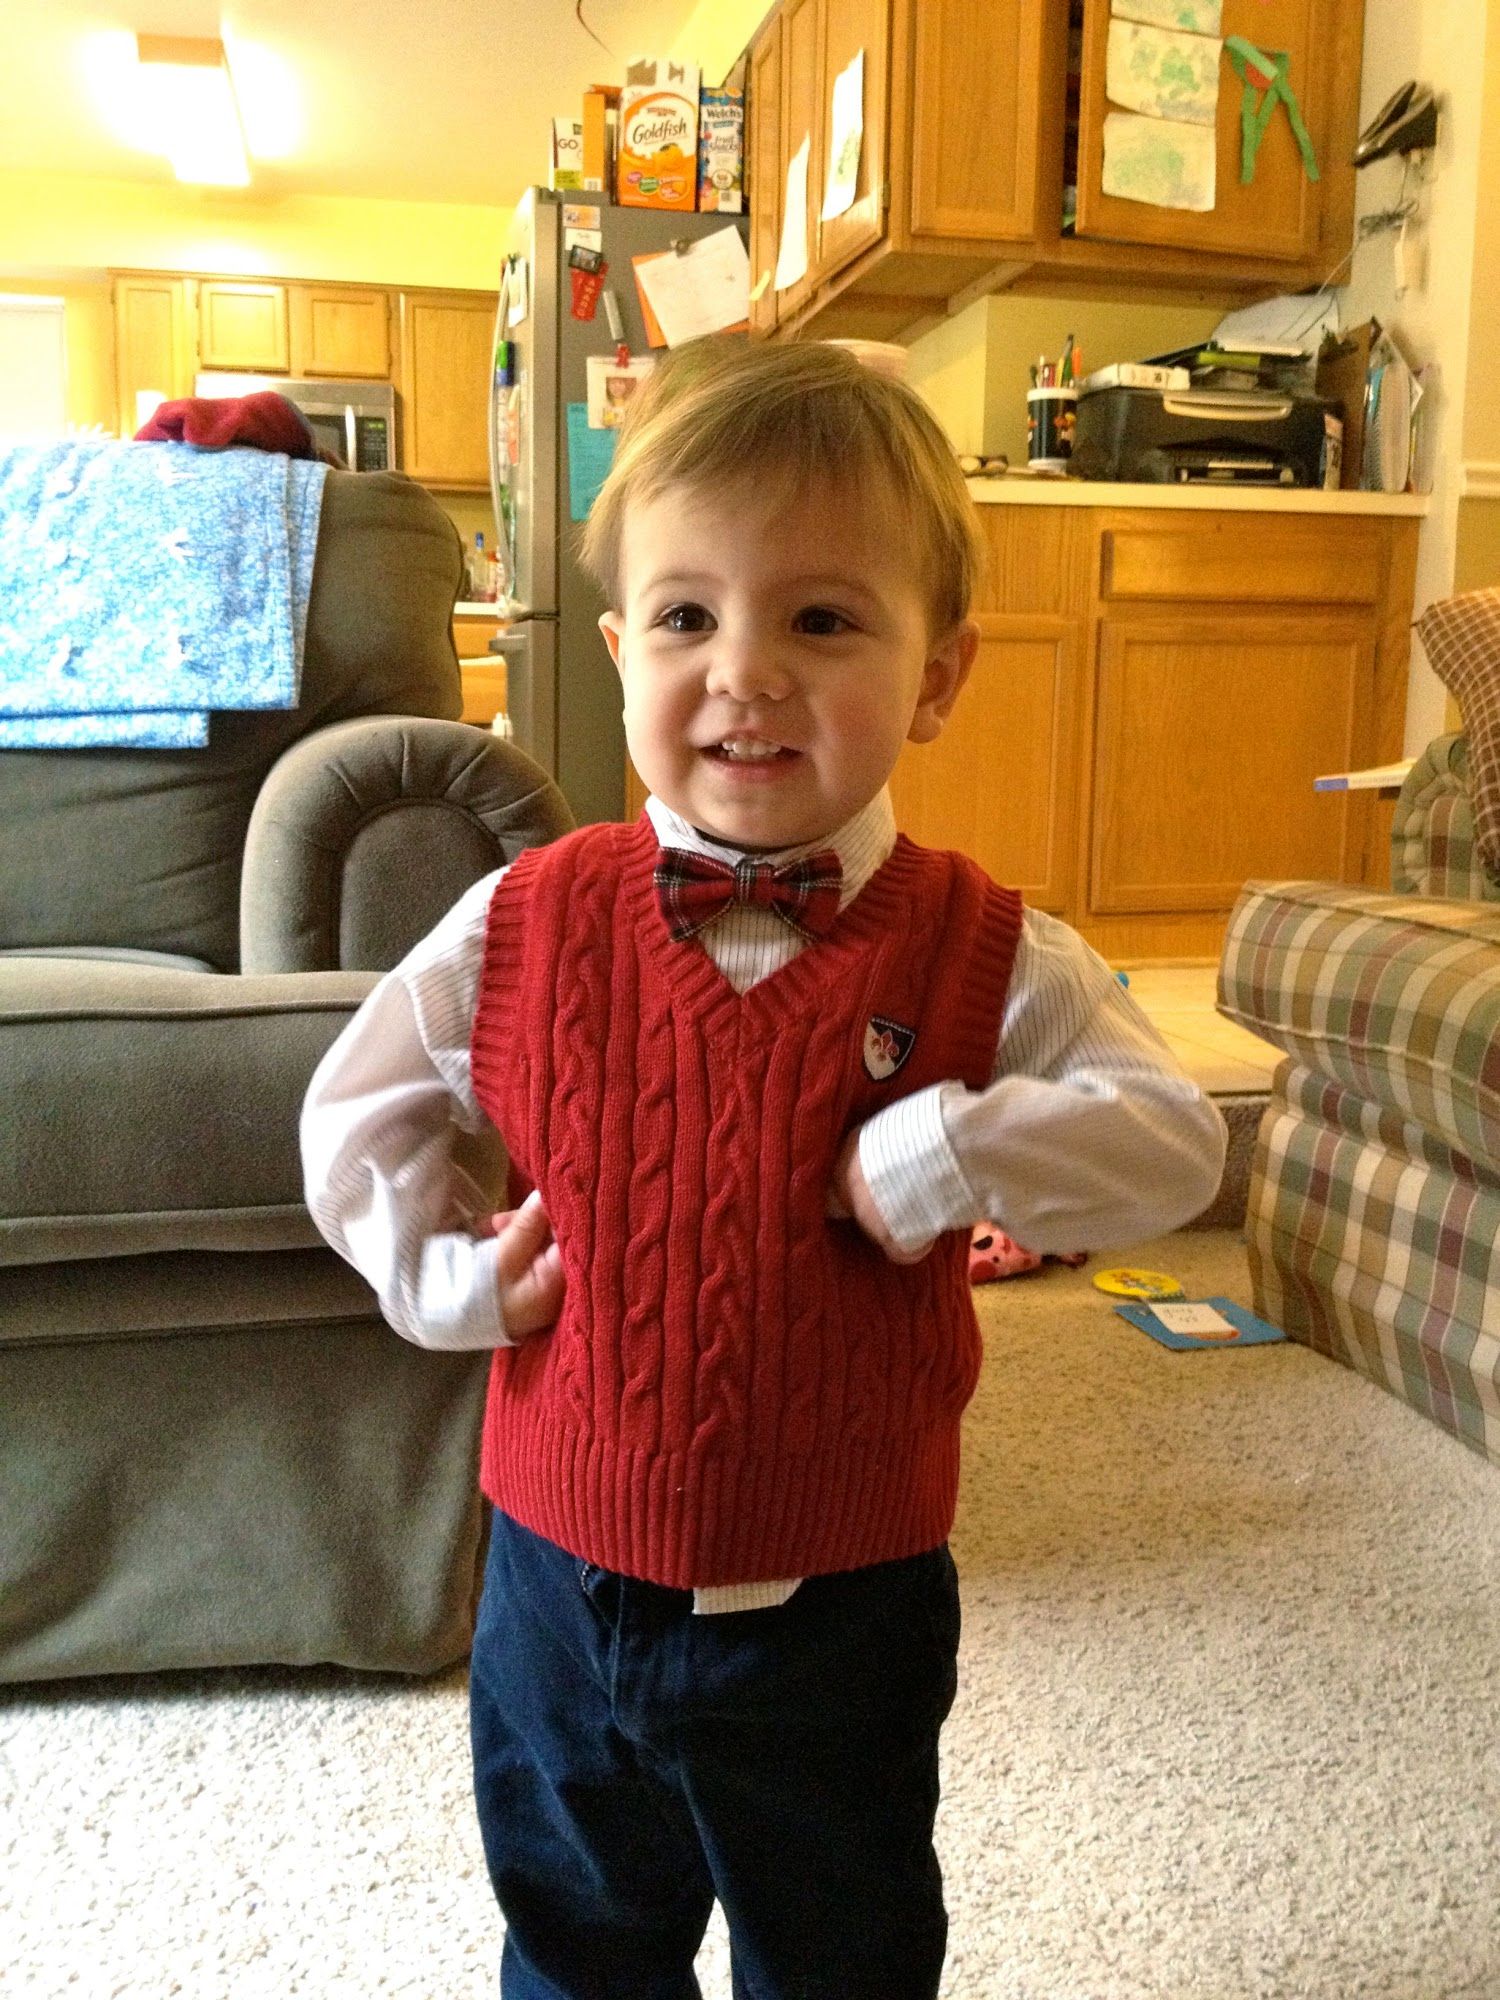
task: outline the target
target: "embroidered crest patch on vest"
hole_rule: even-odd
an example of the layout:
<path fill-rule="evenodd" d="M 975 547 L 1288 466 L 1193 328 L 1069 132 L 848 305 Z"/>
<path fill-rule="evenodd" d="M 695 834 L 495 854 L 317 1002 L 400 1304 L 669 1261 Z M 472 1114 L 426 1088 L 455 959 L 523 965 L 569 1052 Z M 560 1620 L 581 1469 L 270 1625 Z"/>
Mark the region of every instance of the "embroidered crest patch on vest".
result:
<path fill-rule="evenodd" d="M 880 1015 L 868 1020 L 865 1032 L 863 1050 L 864 1066 L 869 1076 L 876 1081 L 887 1080 L 901 1068 L 910 1054 L 915 1042 L 915 1031 Z"/>

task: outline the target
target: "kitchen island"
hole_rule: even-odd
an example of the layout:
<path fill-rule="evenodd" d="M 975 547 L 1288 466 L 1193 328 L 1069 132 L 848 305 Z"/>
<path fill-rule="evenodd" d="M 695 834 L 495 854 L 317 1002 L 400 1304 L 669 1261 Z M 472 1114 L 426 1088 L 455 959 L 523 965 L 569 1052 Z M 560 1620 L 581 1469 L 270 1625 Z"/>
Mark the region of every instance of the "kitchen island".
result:
<path fill-rule="evenodd" d="M 1118 485 L 1012 476 L 969 481 L 985 530 L 990 565 L 973 605 L 983 635 L 972 679 L 940 739 L 905 751 L 891 785 L 901 826 L 917 840 L 965 850 L 1034 905 L 1064 916 L 1111 960 L 1215 957 L 1238 889 L 1247 878 L 1314 877 L 1386 885 L 1391 805 L 1371 793 L 1315 793 L 1317 775 L 1390 762 L 1402 753 L 1417 535 L 1426 499 L 1348 492 Z"/>

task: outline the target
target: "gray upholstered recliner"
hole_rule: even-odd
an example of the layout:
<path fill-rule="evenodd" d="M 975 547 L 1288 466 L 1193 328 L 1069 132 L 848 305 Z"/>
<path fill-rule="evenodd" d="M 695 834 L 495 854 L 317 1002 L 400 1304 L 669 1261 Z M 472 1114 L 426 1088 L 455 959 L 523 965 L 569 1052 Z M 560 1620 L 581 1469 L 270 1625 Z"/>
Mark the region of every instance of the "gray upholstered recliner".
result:
<path fill-rule="evenodd" d="M 392 1334 L 362 1281 L 321 1244 L 302 1203 L 296 1119 L 311 1070 L 366 991 L 478 876 L 571 824 L 560 794 L 538 767 L 495 736 L 463 724 L 450 620 L 463 563 L 457 533 L 430 495 L 398 475 L 329 474 L 308 616 L 301 703 L 293 712 L 215 715 L 207 750 L 0 752 L 0 1628 L 0 1680 L 261 1662 L 327 1662 L 425 1673 L 463 1656 L 469 1641 L 481 1528 L 475 1463 L 487 1358 L 424 1353 Z"/>

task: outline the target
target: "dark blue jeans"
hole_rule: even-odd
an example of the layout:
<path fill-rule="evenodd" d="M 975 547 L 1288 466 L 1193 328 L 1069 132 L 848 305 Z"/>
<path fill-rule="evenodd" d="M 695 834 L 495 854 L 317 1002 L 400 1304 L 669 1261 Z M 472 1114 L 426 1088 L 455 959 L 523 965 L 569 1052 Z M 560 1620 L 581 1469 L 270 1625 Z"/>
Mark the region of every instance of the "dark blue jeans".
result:
<path fill-rule="evenodd" d="M 476 1797 L 488 1869 L 507 1928 L 500 1975 L 502 2000 L 697 2000 L 692 1964 L 716 1896 L 728 1920 L 735 2000 L 927 2000 L 937 1993 L 948 1928 L 932 1834 L 938 1799 L 938 1734 L 955 1696 L 959 1611 L 956 1571 L 945 1546 L 915 1557 L 805 1581 L 783 1607 L 695 1616 L 690 1595 L 592 1567 L 496 1512 L 471 1663 L 471 1726 Z"/>

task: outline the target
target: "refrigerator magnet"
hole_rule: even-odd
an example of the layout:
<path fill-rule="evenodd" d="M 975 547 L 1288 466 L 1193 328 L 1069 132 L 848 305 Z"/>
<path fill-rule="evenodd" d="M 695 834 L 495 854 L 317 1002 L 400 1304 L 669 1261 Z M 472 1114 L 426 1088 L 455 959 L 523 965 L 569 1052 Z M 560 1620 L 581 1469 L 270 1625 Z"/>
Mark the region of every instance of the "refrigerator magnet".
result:
<path fill-rule="evenodd" d="M 588 322 L 594 319 L 604 283 L 606 266 L 596 271 L 575 267 L 570 269 L 570 311 L 573 319 Z"/>
<path fill-rule="evenodd" d="M 595 429 L 615 429 L 622 423 L 629 399 L 654 364 L 650 356 L 628 356 L 623 362 L 616 357 L 589 355 L 586 362 L 588 425 Z"/>

